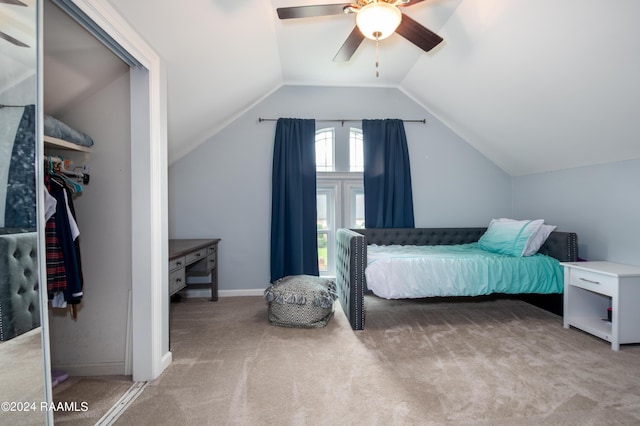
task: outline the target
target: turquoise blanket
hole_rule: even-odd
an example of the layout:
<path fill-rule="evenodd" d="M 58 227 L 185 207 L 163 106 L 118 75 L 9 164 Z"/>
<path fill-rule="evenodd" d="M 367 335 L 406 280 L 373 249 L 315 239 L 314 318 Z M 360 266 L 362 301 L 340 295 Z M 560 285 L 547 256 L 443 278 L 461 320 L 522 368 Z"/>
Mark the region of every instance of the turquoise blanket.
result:
<path fill-rule="evenodd" d="M 489 252 L 479 248 L 477 243 L 457 245 L 423 246 L 383 246 L 369 245 L 367 251 L 368 266 L 365 271 L 367 287 L 377 295 L 388 299 L 445 296 L 475 296 L 496 293 L 513 294 L 536 293 L 562 293 L 564 284 L 563 271 L 558 260 L 541 254 L 525 257 L 517 257 Z"/>

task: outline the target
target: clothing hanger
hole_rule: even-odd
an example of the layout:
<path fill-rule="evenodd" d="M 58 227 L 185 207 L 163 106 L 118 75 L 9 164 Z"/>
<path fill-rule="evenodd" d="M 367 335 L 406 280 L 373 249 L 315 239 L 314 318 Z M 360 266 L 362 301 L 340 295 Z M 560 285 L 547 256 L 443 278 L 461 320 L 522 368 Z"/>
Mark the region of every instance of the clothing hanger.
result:
<path fill-rule="evenodd" d="M 58 157 L 60 160 L 60 172 L 64 176 L 71 176 L 77 179 L 83 179 L 83 172 L 78 172 L 74 170 L 70 170 L 66 169 L 66 162 L 63 157 Z M 75 188 L 75 192 L 82 192 L 82 186 L 73 179 L 65 178 L 65 180 Z"/>
<path fill-rule="evenodd" d="M 75 176 L 77 174 L 64 169 L 64 160 L 61 156 L 55 159 L 48 155 L 49 165 L 49 172 L 50 176 L 54 176 L 58 178 L 64 186 L 66 186 L 73 193 L 81 193 L 83 188 L 80 184 L 69 178 L 65 175 L 65 171 Z"/>

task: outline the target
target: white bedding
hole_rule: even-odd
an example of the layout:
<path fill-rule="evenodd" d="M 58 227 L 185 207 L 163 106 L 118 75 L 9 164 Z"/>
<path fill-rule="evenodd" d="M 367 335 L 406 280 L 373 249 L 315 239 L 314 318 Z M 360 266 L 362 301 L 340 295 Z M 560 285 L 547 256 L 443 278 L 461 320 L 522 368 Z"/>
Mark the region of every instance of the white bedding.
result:
<path fill-rule="evenodd" d="M 367 249 L 367 265 L 365 272 L 367 287 L 377 296 L 389 299 L 443 296 L 473 296 L 497 293 L 515 294 L 524 293 L 561 293 L 563 289 L 563 273 L 558 261 L 550 257 L 538 254 L 528 257 L 516 257 L 492 253 L 478 248 L 477 243 L 442 246 L 385 246 L 369 245 Z"/>

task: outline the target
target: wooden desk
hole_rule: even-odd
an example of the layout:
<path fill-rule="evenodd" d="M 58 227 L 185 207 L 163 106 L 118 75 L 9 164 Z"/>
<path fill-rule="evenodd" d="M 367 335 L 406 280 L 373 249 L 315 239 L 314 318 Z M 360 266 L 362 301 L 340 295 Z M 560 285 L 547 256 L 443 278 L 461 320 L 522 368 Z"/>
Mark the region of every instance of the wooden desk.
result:
<path fill-rule="evenodd" d="M 173 239 L 169 241 L 169 297 L 188 286 L 188 277 L 208 277 L 210 274 L 210 279 L 208 283 L 202 284 L 209 287 L 211 291 L 211 301 L 218 301 L 218 266 L 217 256 L 219 239 Z"/>

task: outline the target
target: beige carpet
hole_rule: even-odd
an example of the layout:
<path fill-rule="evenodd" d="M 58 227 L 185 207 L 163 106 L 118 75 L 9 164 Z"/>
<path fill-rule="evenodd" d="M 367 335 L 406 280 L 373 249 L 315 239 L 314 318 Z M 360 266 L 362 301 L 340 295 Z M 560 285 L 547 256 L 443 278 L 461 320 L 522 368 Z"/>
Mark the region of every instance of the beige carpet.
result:
<path fill-rule="evenodd" d="M 94 425 L 108 412 L 133 384 L 131 376 L 98 376 L 96 377 L 70 377 L 53 389 L 53 400 L 56 405 L 68 403 L 74 409 L 54 411 L 54 421 L 56 425 L 62 425 L 87 426 Z"/>
<path fill-rule="evenodd" d="M 147 388 L 115 424 L 124 425 L 511 425 L 640 425 L 640 345 L 625 345 L 620 352 L 612 352 L 608 343 L 574 329 L 563 329 L 561 318 L 517 300 L 431 303 L 423 301 L 386 301 L 367 296 L 367 318 L 365 331 L 353 332 L 339 307 L 326 329 L 290 329 L 268 325 L 265 301 L 258 297 L 222 298 L 216 303 L 193 299 L 172 305 L 171 314 L 173 364 Z"/>
<path fill-rule="evenodd" d="M 42 339 L 40 327 L 0 343 L 0 362 L 2 366 L 0 370 L 0 403 L 10 403 L 9 410 L 4 404 L 0 414 L 0 425 L 13 425 L 11 426 L 42 424 L 46 423 L 46 413 L 40 410 L 40 405 L 45 396 L 44 383 L 44 366 L 42 358 Z M 27 403 L 27 407 L 19 410 L 17 404 Z"/>

